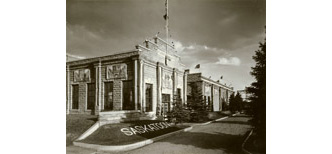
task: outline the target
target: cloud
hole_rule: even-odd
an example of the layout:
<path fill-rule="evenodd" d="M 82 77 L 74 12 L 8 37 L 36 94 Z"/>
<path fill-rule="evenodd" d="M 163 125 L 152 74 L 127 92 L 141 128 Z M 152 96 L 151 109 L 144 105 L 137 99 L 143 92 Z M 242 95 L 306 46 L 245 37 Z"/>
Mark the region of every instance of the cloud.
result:
<path fill-rule="evenodd" d="M 218 60 L 218 57 L 228 57 L 233 56 L 226 50 L 221 48 L 211 47 L 206 45 L 202 45 L 194 43 L 191 43 L 186 45 L 179 41 L 171 39 L 172 43 L 173 41 L 176 50 L 180 56 L 182 61 L 187 67 L 198 64 L 198 63 L 202 64 L 206 64 L 210 63 L 211 64 Z"/>
<path fill-rule="evenodd" d="M 236 57 L 232 57 L 228 58 L 220 57 L 222 58 L 217 58 L 219 59 L 216 63 L 216 64 L 227 65 L 239 66 L 241 64 L 241 60 L 240 59 Z"/>
<path fill-rule="evenodd" d="M 193 50 L 197 48 L 196 46 L 192 45 L 188 46 L 184 46 L 180 41 L 172 40 L 170 41 L 173 42 L 175 47 L 175 50 L 179 52 L 183 52 L 183 51 L 188 49 L 189 50 Z"/>
<path fill-rule="evenodd" d="M 181 42 L 177 41 L 173 41 L 174 45 L 176 51 L 181 52 L 187 47 L 183 46 Z"/>
<path fill-rule="evenodd" d="M 67 53 L 66 52 L 66 56 L 78 59 L 85 59 L 87 57 L 75 55 Z"/>
<path fill-rule="evenodd" d="M 234 23 L 237 19 L 238 18 L 237 15 L 232 14 L 232 15 L 229 16 L 224 18 L 218 22 L 218 24 L 223 26 L 224 25 L 228 25 Z"/>

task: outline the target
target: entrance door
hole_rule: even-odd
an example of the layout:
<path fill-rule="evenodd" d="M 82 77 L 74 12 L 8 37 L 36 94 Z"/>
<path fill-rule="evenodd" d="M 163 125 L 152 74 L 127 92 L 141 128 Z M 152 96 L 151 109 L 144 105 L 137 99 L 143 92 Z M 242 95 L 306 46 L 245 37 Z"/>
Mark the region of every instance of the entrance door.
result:
<path fill-rule="evenodd" d="M 105 82 L 104 93 L 104 110 L 106 111 L 113 110 L 113 82 Z"/>
<path fill-rule="evenodd" d="M 162 110 L 161 108 L 162 112 L 161 110 L 162 115 L 166 115 L 163 113 L 166 113 L 170 111 L 170 94 L 162 94 Z"/>

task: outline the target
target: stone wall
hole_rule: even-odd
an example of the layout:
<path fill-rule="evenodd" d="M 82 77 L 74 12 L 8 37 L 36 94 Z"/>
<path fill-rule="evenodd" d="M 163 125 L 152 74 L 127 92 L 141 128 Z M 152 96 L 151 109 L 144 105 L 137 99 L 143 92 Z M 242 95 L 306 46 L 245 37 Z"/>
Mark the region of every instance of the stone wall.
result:
<path fill-rule="evenodd" d="M 122 82 L 124 81 L 133 80 L 134 78 L 134 70 L 133 65 L 134 67 L 134 61 L 130 59 L 117 59 L 119 60 L 111 61 L 104 61 L 100 62 L 102 63 L 101 76 L 102 84 L 101 92 L 102 90 L 101 97 L 102 101 L 101 102 L 101 107 L 102 111 L 104 108 L 105 98 L 105 93 L 104 95 L 105 89 L 105 83 L 108 82 L 113 82 L 113 109 L 114 111 L 118 111 L 122 110 L 123 99 L 122 92 L 123 85 Z M 119 64 L 126 64 L 127 66 L 127 78 L 125 79 L 107 79 L 107 66 L 112 65 L 116 65 Z"/>
<path fill-rule="evenodd" d="M 81 65 L 70 67 L 69 68 L 69 84 L 68 88 L 69 88 L 68 92 L 69 96 L 67 103 L 70 103 L 66 105 L 69 107 L 69 113 L 76 114 L 91 114 L 92 112 L 91 110 L 87 110 L 87 99 L 88 101 L 87 94 L 87 84 L 91 84 L 89 83 L 95 84 L 95 70 L 93 64 L 89 63 L 90 64 Z M 88 81 L 74 81 L 74 72 L 78 70 L 86 70 L 84 69 L 89 69 L 90 73 L 90 80 Z M 73 103 L 72 97 L 73 95 L 73 85 L 78 85 L 78 92 L 79 96 L 78 101 L 78 109 L 72 109 Z"/>

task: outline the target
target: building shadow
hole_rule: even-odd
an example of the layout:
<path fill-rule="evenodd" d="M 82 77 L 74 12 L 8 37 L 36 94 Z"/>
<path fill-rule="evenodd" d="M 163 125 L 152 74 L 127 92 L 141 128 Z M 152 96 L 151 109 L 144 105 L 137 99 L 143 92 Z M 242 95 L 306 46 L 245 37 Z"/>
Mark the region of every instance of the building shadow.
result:
<path fill-rule="evenodd" d="M 186 145 L 204 149 L 214 149 L 212 150 L 218 149 L 222 150 L 227 153 L 232 153 L 236 154 L 239 153 L 243 153 L 242 150 L 241 146 L 246 136 L 247 135 L 236 135 L 220 133 L 212 133 L 214 134 L 199 132 L 185 132 L 178 135 L 174 136 L 158 142 L 167 142 L 178 145 Z"/>
<path fill-rule="evenodd" d="M 93 117 L 91 118 L 87 118 L 87 120 L 90 120 L 96 122 L 98 121 L 98 117 Z"/>

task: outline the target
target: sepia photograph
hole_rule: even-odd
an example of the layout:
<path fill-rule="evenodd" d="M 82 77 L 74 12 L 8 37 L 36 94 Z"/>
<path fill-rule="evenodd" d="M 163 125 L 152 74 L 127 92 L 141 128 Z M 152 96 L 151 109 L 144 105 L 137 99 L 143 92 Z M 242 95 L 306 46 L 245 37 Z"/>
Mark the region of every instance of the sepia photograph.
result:
<path fill-rule="evenodd" d="M 330 142 L 332 135 L 330 94 L 332 85 L 331 60 L 332 13 L 331 2 L 322 0 L 288 0 L 284 1 L 264 0 L 62 0 L 17 0 L 2 2 L 0 6 L 1 72 L 1 128 L 1 153 L 66 154 L 317 154 L 331 153 Z"/>
<path fill-rule="evenodd" d="M 265 0 L 66 0 L 66 154 L 109 154 L 113 153 L 148 154 L 195 154 L 219 153 L 232 154 L 266 154 L 266 4 Z"/>

